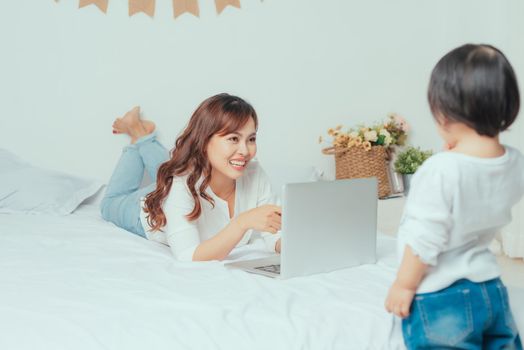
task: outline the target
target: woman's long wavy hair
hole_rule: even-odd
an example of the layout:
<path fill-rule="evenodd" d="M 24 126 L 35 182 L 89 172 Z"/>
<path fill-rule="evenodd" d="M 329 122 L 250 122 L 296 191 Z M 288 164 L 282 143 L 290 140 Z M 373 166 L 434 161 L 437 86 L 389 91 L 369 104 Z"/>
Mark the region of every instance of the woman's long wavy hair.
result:
<path fill-rule="evenodd" d="M 157 175 L 156 189 L 146 196 L 144 209 L 147 214 L 147 220 L 152 231 L 158 231 L 167 224 L 166 216 L 162 208 L 164 202 L 170 191 L 174 177 L 187 175 L 187 185 L 195 203 L 192 211 L 185 216 L 190 221 L 196 220 L 200 216 L 202 209 L 199 196 L 214 205 L 214 200 L 205 192 L 211 180 L 211 166 L 206 155 L 207 146 L 212 136 L 216 134 L 222 136 L 236 131 L 242 127 L 252 118 L 258 128 L 258 120 L 255 110 L 249 103 L 238 97 L 223 93 L 211 97 L 203 101 L 194 112 L 185 129 L 177 139 L 174 147 L 171 151 L 171 158 L 160 166 Z M 202 178 L 204 179 L 197 188 L 197 182 Z"/>

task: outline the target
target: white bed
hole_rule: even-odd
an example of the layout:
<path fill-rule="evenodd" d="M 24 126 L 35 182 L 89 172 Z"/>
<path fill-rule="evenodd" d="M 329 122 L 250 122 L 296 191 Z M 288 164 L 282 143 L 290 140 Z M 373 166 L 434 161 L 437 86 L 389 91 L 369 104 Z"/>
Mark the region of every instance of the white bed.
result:
<path fill-rule="evenodd" d="M 393 269 L 387 266 L 392 258 L 391 238 L 380 238 L 380 263 L 327 274 L 281 281 L 224 268 L 220 262 L 196 263 L 175 262 L 167 247 L 132 235 L 101 219 L 95 205 L 83 205 L 70 216 L 0 214 L 0 275 L 2 281 L 0 291 L 0 349 L 181 349 L 185 348 L 204 349 L 391 349 L 402 348 L 401 333 L 393 328 L 392 317 L 383 310 L 383 301 L 387 287 L 393 276 Z M 255 257 L 261 254 L 256 245 L 247 249 L 238 249 L 231 254 L 233 258 Z"/>
<path fill-rule="evenodd" d="M 315 276 L 281 281 L 226 268 L 219 262 L 183 263 L 173 260 L 167 247 L 135 236 L 101 219 L 95 205 L 82 205 L 70 216 L 7 214 L 0 214 L 0 330 L 0 349 L 128 349 L 402 349 L 403 344 L 398 321 L 384 311 L 383 302 L 387 288 L 394 276 L 394 238 L 380 236 L 378 242 L 379 263 Z M 261 256 L 262 246 L 234 250 L 233 259 Z"/>
<path fill-rule="evenodd" d="M 166 246 L 139 238 L 102 220 L 95 205 L 82 205 L 70 216 L 11 214 L 0 214 L 0 330 L 0 349 L 54 349 L 229 349 L 404 349 L 398 321 L 384 311 L 383 302 L 388 287 L 394 276 L 394 238 L 378 236 L 378 263 L 326 274 L 281 281 L 226 268 L 220 262 L 182 263 L 174 260 Z M 237 259 L 262 256 L 262 247 L 256 245 L 231 252 L 231 259 Z M 522 320 L 524 308 L 513 305 L 514 310 Z M 514 299 L 524 305 L 522 296 Z"/>

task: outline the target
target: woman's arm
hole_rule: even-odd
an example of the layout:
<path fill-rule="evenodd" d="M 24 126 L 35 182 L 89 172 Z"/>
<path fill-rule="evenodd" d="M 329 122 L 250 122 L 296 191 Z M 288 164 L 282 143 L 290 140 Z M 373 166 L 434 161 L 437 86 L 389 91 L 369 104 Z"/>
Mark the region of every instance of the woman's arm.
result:
<path fill-rule="evenodd" d="M 242 238 L 247 230 L 246 230 L 239 224 L 237 220 L 233 220 L 223 229 L 217 234 L 211 238 L 200 243 L 195 250 L 192 259 L 194 261 L 223 260 L 231 251 Z"/>
<path fill-rule="evenodd" d="M 257 202 L 256 206 L 260 206 L 268 204 L 280 205 L 280 201 L 273 191 L 269 178 L 259 163 L 258 166 L 258 179 Z M 281 244 L 280 233 L 260 231 L 260 234 L 265 244 L 268 251 L 273 252 L 280 253 L 281 249 Z"/>
<path fill-rule="evenodd" d="M 280 230 L 281 222 L 280 216 L 281 214 L 281 208 L 273 205 L 265 205 L 247 211 L 241 214 L 230 222 L 226 227 L 213 237 L 200 243 L 195 249 L 192 260 L 196 261 L 223 260 L 239 242 L 242 238 L 247 230 L 252 229 L 262 231 L 275 233 Z"/>

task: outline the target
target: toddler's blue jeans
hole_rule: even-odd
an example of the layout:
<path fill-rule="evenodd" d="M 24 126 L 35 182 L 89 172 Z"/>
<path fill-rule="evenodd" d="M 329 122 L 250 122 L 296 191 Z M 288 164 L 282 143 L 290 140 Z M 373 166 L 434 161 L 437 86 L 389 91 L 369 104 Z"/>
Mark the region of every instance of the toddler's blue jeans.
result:
<path fill-rule="evenodd" d="M 501 280 L 498 278 L 480 283 L 476 283 L 463 279 L 440 291 L 416 295 L 411 306 L 410 314 L 402 323 L 404 341 L 408 349 L 511 349 L 522 350 L 522 344 L 510 309 L 507 291 Z"/>

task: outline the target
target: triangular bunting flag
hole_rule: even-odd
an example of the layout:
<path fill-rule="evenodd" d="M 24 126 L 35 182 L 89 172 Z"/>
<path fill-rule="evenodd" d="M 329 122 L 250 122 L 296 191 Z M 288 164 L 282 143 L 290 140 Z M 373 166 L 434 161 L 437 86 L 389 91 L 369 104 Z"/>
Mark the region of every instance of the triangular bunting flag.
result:
<path fill-rule="evenodd" d="M 80 8 L 93 4 L 97 6 L 102 12 L 106 13 L 107 11 L 108 4 L 108 0 L 80 0 L 79 3 L 79 8 Z"/>
<path fill-rule="evenodd" d="M 240 8 L 240 0 L 215 0 L 216 7 L 217 11 L 218 14 L 222 14 L 221 13 L 226 7 L 230 5 L 234 7 Z"/>
<path fill-rule="evenodd" d="M 155 9 L 155 0 L 129 0 L 129 16 L 132 16 L 138 13 L 142 12 L 146 14 L 151 17 L 155 16 L 154 15 Z"/>
<path fill-rule="evenodd" d="M 173 4 L 174 16 L 176 18 L 181 15 L 187 12 L 192 14 L 197 17 L 199 17 L 199 9 L 198 0 L 173 0 Z"/>

